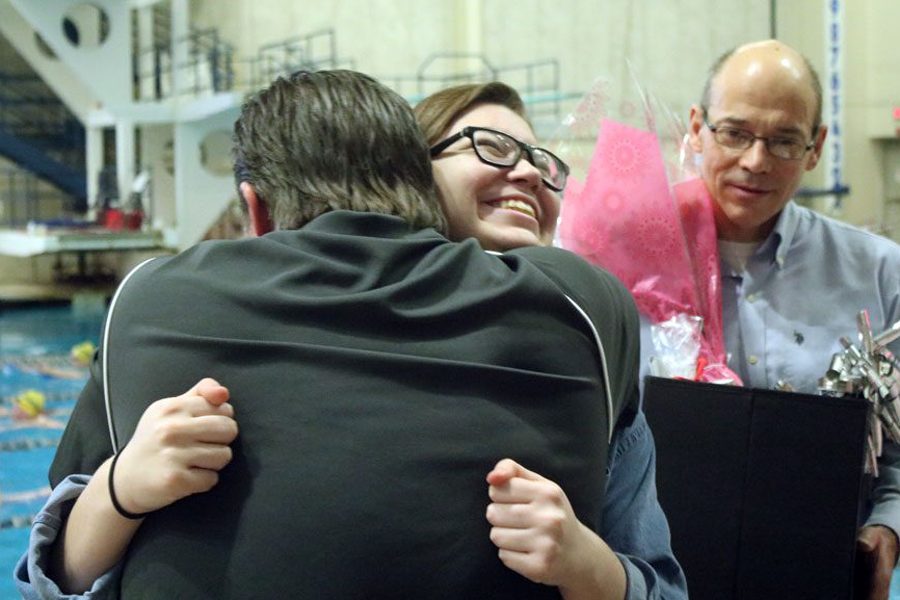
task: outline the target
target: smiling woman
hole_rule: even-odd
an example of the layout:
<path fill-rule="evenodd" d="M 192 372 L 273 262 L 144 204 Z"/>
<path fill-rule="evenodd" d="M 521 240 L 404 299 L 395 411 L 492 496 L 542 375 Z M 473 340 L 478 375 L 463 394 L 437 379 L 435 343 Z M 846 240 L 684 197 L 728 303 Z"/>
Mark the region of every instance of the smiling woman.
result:
<path fill-rule="evenodd" d="M 512 476 L 504 460 L 488 475 L 490 503 L 487 512 L 492 541 L 498 548 L 499 556 L 508 567 L 534 581 L 558 584 L 565 599 L 578 597 L 566 583 L 579 587 L 589 597 L 601 597 L 611 592 L 613 577 L 603 586 L 587 583 L 580 576 L 564 581 L 553 576 L 560 569 L 580 570 L 564 557 L 576 556 L 595 567 L 608 564 L 614 553 L 627 572 L 628 598 L 687 598 L 683 573 L 671 552 L 668 525 L 655 495 L 655 448 L 643 412 L 639 410 L 621 418 L 615 426 L 610 449 L 606 493 L 598 528 L 592 519 L 584 524 L 572 515 L 560 528 L 546 522 L 547 511 L 537 514 L 537 502 L 520 495 L 517 507 L 503 501 L 503 489 L 519 484 L 567 503 L 565 490 L 534 472 L 522 477 Z M 413 109 L 430 148 L 432 165 L 451 241 L 475 237 L 484 249 L 506 252 L 525 246 L 551 245 L 560 209 L 559 193 L 565 188 L 569 167 L 552 153 L 539 147 L 517 91 L 500 82 L 454 86 L 429 96 Z M 528 559 L 541 560 L 541 548 L 554 548 L 553 557 L 546 557 L 543 573 L 528 568 Z M 562 539 L 546 533 L 553 529 L 566 531 Z M 514 525 L 505 517 L 515 513 Z"/>
<path fill-rule="evenodd" d="M 442 206 L 449 223 L 449 237 L 455 241 L 475 236 L 485 249 L 502 251 L 524 246 L 549 245 L 552 241 L 559 212 L 559 192 L 564 187 L 568 169 L 563 161 L 548 151 L 537 147 L 534 133 L 526 118 L 523 103 L 516 92 L 504 84 L 495 82 L 490 84 L 457 86 L 434 94 L 418 105 L 415 111 L 432 151 L 434 173 Z"/>

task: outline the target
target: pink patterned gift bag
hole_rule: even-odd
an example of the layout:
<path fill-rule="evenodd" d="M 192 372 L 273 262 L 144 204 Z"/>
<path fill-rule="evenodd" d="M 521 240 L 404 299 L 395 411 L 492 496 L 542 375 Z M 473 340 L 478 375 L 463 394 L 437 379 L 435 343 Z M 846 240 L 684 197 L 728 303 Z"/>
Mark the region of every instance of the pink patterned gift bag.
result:
<path fill-rule="evenodd" d="M 739 376 L 726 366 L 727 356 L 724 345 L 720 267 L 716 229 L 713 212 L 713 201 L 704 182 L 696 177 L 673 185 L 672 190 L 684 236 L 698 295 L 697 314 L 703 318 L 700 356 L 707 364 L 698 366 L 700 373 L 699 379 L 703 381 L 741 383 Z"/>
<path fill-rule="evenodd" d="M 659 141 L 655 133 L 603 118 L 592 157 L 584 183 L 571 180 L 567 187 L 560 220 L 559 239 L 563 246 L 616 275 L 631 292 L 640 311 L 655 325 L 678 315 L 695 315 L 702 318 L 703 325 L 695 378 L 705 381 L 741 381 L 726 366 L 722 327 L 721 298 L 717 244 L 710 197 L 702 181 L 696 179 L 680 182 L 670 189 Z"/>

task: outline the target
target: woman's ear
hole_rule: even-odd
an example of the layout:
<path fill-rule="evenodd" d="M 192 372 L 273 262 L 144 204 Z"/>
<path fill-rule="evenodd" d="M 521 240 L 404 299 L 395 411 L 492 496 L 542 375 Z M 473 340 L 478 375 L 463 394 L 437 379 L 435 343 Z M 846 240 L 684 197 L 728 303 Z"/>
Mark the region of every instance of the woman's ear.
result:
<path fill-rule="evenodd" d="M 254 236 L 261 236 L 274 230 L 268 208 L 264 200 L 259 197 L 251 183 L 245 181 L 240 183 L 239 190 L 242 199 L 247 205 L 251 231 Z"/>

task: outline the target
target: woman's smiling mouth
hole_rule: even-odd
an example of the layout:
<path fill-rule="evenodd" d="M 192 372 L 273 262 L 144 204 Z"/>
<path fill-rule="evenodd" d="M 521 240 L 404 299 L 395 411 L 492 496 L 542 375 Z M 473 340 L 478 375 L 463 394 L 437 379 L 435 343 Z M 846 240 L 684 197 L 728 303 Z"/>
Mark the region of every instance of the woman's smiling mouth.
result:
<path fill-rule="evenodd" d="M 516 199 L 501 199 L 490 203 L 491 205 L 499 208 L 517 211 L 530 217 L 537 220 L 537 216 L 535 208 L 530 204 L 524 201 Z"/>

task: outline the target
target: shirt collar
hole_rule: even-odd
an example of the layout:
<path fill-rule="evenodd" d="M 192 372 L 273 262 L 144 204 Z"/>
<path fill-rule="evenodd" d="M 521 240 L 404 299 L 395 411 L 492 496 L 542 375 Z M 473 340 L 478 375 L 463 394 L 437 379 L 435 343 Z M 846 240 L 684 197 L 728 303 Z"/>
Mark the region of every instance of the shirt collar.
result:
<path fill-rule="evenodd" d="M 302 229 L 308 232 L 316 232 L 321 231 L 331 234 L 342 234 L 366 237 L 378 237 L 393 238 L 414 235 L 424 238 L 444 239 L 441 235 L 431 228 L 421 229 L 414 228 L 410 223 L 399 216 L 370 212 L 347 210 L 330 210 L 318 216 L 304 225 Z"/>
<path fill-rule="evenodd" d="M 798 208 L 792 199 L 787 204 L 778 217 L 774 228 L 767 238 L 760 247 L 757 254 L 767 257 L 776 264 L 779 269 L 784 268 L 792 241 L 797 229 L 800 217 Z"/>

